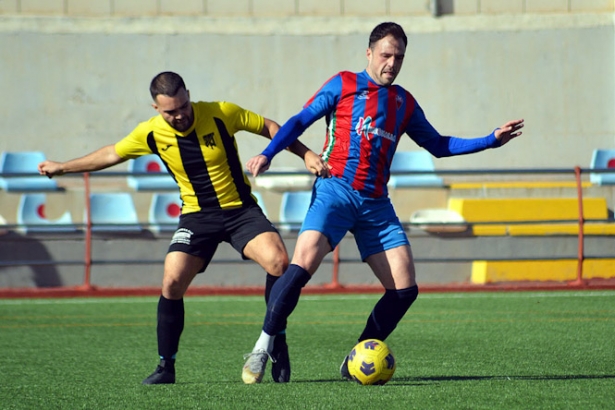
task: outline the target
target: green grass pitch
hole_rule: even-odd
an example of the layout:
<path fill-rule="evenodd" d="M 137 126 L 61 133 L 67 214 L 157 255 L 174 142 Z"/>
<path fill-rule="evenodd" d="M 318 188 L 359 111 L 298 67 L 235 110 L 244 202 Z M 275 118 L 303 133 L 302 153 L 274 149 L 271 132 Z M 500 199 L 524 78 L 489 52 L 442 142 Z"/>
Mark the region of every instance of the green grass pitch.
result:
<path fill-rule="evenodd" d="M 145 386 L 139 384 L 158 364 L 155 330 L 157 297 L 38 299 L 0 299 L 0 409 L 425 409 L 615 409 L 615 291 L 568 291 L 556 292 L 431 293 L 422 294 L 387 341 L 397 360 L 397 370 L 391 382 L 384 386 L 364 386 L 340 380 L 338 368 L 342 359 L 354 344 L 378 295 L 304 295 L 289 321 L 288 336 L 293 372 L 291 384 L 274 384 L 269 373 L 261 385 L 244 385 L 240 379 L 244 354 L 250 351 L 260 331 L 265 308 L 262 297 L 189 297 L 185 299 L 186 323 L 177 360 L 177 385 Z"/>

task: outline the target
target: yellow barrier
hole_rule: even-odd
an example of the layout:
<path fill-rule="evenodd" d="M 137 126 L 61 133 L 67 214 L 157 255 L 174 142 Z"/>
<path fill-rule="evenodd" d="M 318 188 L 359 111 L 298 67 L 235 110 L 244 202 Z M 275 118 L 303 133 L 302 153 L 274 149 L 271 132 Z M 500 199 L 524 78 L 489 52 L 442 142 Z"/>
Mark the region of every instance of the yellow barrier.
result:
<path fill-rule="evenodd" d="M 577 188 L 577 183 L 574 181 L 515 181 L 505 182 L 492 181 L 488 182 L 462 182 L 449 184 L 449 188 L 453 190 L 456 189 L 508 189 L 512 188 L 525 189 L 535 189 L 558 188 Z M 594 185 L 590 182 L 585 181 L 581 183 L 581 188 L 588 188 Z"/>
<path fill-rule="evenodd" d="M 483 236 L 514 235 L 579 235 L 579 224 L 570 222 L 578 219 L 579 209 L 577 198 L 450 198 L 448 202 L 448 209 L 459 213 L 465 221 L 472 224 L 473 234 Z M 604 220 L 608 218 L 608 211 L 606 198 L 583 198 L 583 212 L 585 220 Z M 584 234 L 591 235 L 615 235 L 615 224 L 591 222 L 584 225 Z M 530 222 L 534 220 L 538 223 L 516 224 L 506 224 L 506 222 Z M 481 224 L 481 222 L 504 222 L 501 224 Z M 569 221 L 568 223 L 560 223 L 556 221 Z"/>
<path fill-rule="evenodd" d="M 575 258 L 566 260 L 522 261 L 474 261 L 472 265 L 471 282 L 475 284 L 482 284 L 517 281 L 558 281 L 562 282 L 573 281 L 577 278 L 577 266 L 578 262 Z M 615 259 L 589 259 L 583 261 L 583 279 L 602 279 L 615 278 Z"/>

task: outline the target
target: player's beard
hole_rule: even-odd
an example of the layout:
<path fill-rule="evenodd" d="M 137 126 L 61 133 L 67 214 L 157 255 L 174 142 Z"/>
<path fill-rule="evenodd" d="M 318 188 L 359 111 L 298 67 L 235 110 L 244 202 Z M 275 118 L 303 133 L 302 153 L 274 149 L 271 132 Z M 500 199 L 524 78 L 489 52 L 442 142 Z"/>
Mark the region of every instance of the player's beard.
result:
<path fill-rule="evenodd" d="M 194 120 L 194 115 L 191 114 L 190 116 L 187 116 L 178 121 L 179 120 L 174 120 L 172 124 L 170 124 L 174 129 L 180 132 L 184 132 L 188 130 L 193 124 Z"/>

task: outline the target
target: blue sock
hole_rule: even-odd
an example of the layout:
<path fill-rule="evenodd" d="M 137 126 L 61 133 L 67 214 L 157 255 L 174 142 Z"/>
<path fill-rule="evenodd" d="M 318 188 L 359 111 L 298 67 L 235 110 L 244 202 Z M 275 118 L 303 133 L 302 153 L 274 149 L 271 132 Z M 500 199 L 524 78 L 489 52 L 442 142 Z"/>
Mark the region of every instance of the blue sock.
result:
<path fill-rule="evenodd" d="M 369 339 L 377 339 L 383 341 L 391 334 L 412 304 L 416 299 L 418 295 L 418 288 L 416 285 L 405 289 L 395 290 L 386 290 L 384 294 L 374 307 L 367 321 L 365 328 L 358 341 Z"/>
<path fill-rule="evenodd" d="M 268 305 L 271 292 L 271 290 L 273 286 L 277 281 L 280 277 L 278 276 L 274 276 L 268 273 L 266 275 L 266 282 L 265 291 L 264 295 L 266 304 Z"/>
<path fill-rule="evenodd" d="M 271 290 L 267 311 L 263 327 L 263 331 L 270 335 L 276 335 L 286 328 L 287 319 L 297 305 L 300 296 L 301 290 L 307 283 L 312 276 L 304 269 L 296 264 L 291 264 L 281 278 L 277 280 Z"/>

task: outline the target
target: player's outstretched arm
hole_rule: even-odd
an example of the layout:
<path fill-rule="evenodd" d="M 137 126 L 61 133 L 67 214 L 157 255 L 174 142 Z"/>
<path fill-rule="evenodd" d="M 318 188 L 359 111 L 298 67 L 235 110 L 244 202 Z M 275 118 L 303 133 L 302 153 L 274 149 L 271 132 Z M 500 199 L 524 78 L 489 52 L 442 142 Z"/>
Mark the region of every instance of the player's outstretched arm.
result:
<path fill-rule="evenodd" d="M 269 169 L 270 164 L 268 159 L 264 155 L 260 154 L 254 157 L 253 157 L 247 162 L 246 166 L 249 172 L 255 177 Z"/>
<path fill-rule="evenodd" d="M 329 177 L 330 175 L 328 166 L 319 155 L 314 152 L 297 139 L 296 139 L 286 148 L 291 152 L 303 159 L 307 170 L 311 173 L 317 176 Z M 265 124 L 261 133 L 261 135 L 271 139 L 275 138 L 276 135 L 280 128 L 280 127 L 275 121 L 265 118 Z M 263 169 L 259 168 L 260 173 L 264 172 L 269 166 L 269 162 L 266 168 Z"/>
<path fill-rule="evenodd" d="M 303 159 L 307 170 L 314 175 L 326 178 L 328 178 L 331 176 L 330 171 L 330 167 L 319 155 L 309 149 L 305 154 Z"/>
<path fill-rule="evenodd" d="M 495 138 L 499 141 L 501 147 L 512 139 L 522 135 L 522 133 L 520 130 L 524 125 L 524 120 L 522 119 L 515 120 L 509 121 L 494 131 Z"/>
<path fill-rule="evenodd" d="M 108 145 L 83 157 L 78 158 L 63 162 L 59 162 L 47 160 L 42 162 L 38 165 L 39 174 L 48 176 L 50 178 L 68 173 L 89 172 L 104 169 L 125 161 L 116 153 L 114 145 Z"/>

